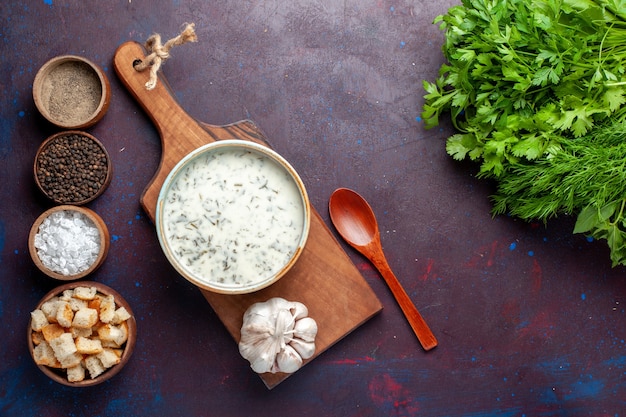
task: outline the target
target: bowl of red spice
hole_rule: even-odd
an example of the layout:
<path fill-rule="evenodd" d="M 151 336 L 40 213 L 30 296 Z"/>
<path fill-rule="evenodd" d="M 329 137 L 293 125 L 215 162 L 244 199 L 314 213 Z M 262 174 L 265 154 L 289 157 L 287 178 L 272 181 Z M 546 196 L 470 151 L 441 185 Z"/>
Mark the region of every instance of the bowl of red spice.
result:
<path fill-rule="evenodd" d="M 66 129 L 83 129 L 93 125 L 103 118 L 109 107 L 111 94 L 109 82 L 105 74 L 99 66 L 85 58 L 73 55 L 63 55 L 51 59 L 42 66 L 36 75 L 33 84 L 33 98 L 37 108 L 44 118 L 56 126 Z"/>
<path fill-rule="evenodd" d="M 65 131 L 52 135 L 41 144 L 36 154 L 34 165 L 34 176 L 36 184 L 46 197 L 59 204 L 83 205 L 93 200 L 103 193 L 110 183 L 112 172 L 112 165 L 108 152 L 102 143 L 92 135 L 81 131 Z"/>
<path fill-rule="evenodd" d="M 76 280 L 89 275 L 102 265 L 108 253 L 110 241 L 110 236 L 107 226 L 101 217 L 92 210 L 85 207 L 69 205 L 60 205 L 47 210 L 36 219 L 31 228 L 28 241 L 29 252 L 33 261 L 40 271 L 52 278 L 65 281 Z"/>

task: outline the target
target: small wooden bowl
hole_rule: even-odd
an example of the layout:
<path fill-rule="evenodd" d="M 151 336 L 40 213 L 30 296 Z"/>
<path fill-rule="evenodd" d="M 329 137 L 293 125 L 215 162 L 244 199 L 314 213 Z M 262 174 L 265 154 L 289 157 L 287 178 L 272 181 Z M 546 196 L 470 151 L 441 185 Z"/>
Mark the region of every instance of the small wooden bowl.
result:
<path fill-rule="evenodd" d="M 85 58 L 73 55 L 62 55 L 54 58 L 45 63 L 39 70 L 35 77 L 33 84 L 33 99 L 38 110 L 48 121 L 57 126 L 66 129 L 82 129 L 92 126 L 100 120 L 106 113 L 110 104 L 111 88 L 107 77 L 100 67 Z"/>
<path fill-rule="evenodd" d="M 45 196 L 57 204 L 83 205 L 90 202 L 102 194 L 110 184 L 112 176 L 112 166 L 111 159 L 105 147 L 97 138 L 90 134 L 82 131 L 63 131 L 50 136 L 41 144 L 36 153 L 33 169 L 34 179 L 38 187 Z M 68 153 L 73 157 L 67 157 Z"/>
<path fill-rule="evenodd" d="M 77 382 L 69 382 L 64 369 L 58 369 L 43 365 L 36 365 L 42 372 L 54 381 L 67 386 L 76 387 L 86 387 L 99 384 L 115 376 L 128 362 L 134 350 L 137 334 L 136 320 L 133 312 L 130 306 L 127 302 L 121 295 L 111 288 L 101 283 L 89 281 L 81 281 L 64 284 L 52 290 L 43 297 L 34 309 L 39 309 L 44 303 L 52 298 L 61 294 L 65 291 L 79 287 L 95 287 L 99 293 L 106 295 L 112 295 L 115 300 L 116 308 L 124 307 L 131 316 L 126 322 L 128 329 L 128 336 L 127 340 L 123 346 L 123 351 L 119 363 L 111 367 L 95 378 L 90 378 L 88 371 L 84 380 Z M 29 320 L 27 331 L 27 344 L 31 356 L 35 361 L 34 352 L 33 331 L 31 327 L 31 320 Z"/>
<path fill-rule="evenodd" d="M 28 241 L 29 252 L 34 263 L 43 273 L 52 278 L 65 281 L 76 280 L 85 277 L 93 272 L 102 265 L 108 253 L 110 242 L 110 235 L 107 226 L 99 215 L 88 208 L 70 205 L 56 206 L 46 211 L 36 219 L 31 228 Z M 38 249 L 35 245 L 35 240 L 42 224 L 47 218 L 53 214 L 63 211 L 70 211 L 80 213 L 90 220 L 97 229 L 99 233 L 99 251 L 95 260 L 87 269 L 72 275 L 66 275 L 61 272 L 52 270 L 44 264 L 38 253 Z"/>

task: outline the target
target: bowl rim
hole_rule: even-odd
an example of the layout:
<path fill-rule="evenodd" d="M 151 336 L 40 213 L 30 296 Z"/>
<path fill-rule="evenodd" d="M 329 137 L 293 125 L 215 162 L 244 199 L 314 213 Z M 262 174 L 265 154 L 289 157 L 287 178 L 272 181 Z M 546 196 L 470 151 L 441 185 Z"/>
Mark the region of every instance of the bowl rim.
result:
<path fill-rule="evenodd" d="M 132 355 L 136 343 L 137 331 L 137 325 L 135 315 L 129 304 L 117 291 L 106 285 L 99 282 L 91 281 L 74 281 L 58 286 L 51 290 L 42 297 L 33 310 L 40 308 L 43 303 L 54 296 L 62 293 L 66 290 L 73 289 L 77 287 L 96 287 L 97 291 L 107 295 L 113 295 L 117 307 L 123 306 L 127 310 L 131 317 L 127 320 L 128 330 L 128 338 L 124 347 L 119 363 L 108 369 L 100 375 L 93 379 L 86 377 L 83 381 L 71 382 L 60 371 L 56 371 L 52 368 L 45 365 L 41 365 L 35 364 L 44 374 L 54 381 L 63 385 L 74 387 L 86 387 L 99 384 L 108 380 L 120 372 L 127 363 Z M 31 327 L 32 319 L 28 319 L 27 332 L 26 331 L 28 349 L 34 364 L 34 354 L 33 356 L 34 344 L 32 338 L 32 329 Z"/>
<path fill-rule="evenodd" d="M 52 134 L 41 143 L 36 152 L 33 165 L 33 174 L 36 185 L 46 198 L 58 204 L 79 206 L 84 205 L 94 200 L 98 197 L 103 194 L 110 184 L 112 179 L 112 163 L 110 155 L 103 143 L 93 135 L 87 132 L 79 130 L 68 130 Z M 61 137 L 68 136 L 70 135 L 78 135 L 86 137 L 98 145 L 105 155 L 107 161 L 106 176 L 101 186 L 96 193 L 86 199 L 79 201 L 65 201 L 54 198 L 45 191 L 39 179 L 37 169 L 41 153 L 54 141 Z"/>
<path fill-rule="evenodd" d="M 91 127 L 101 120 L 104 115 L 108 110 L 110 104 L 111 92 L 110 84 L 106 75 L 99 65 L 88 59 L 78 55 L 67 54 L 54 57 L 44 63 L 40 68 L 34 78 L 32 92 L 35 105 L 42 116 L 51 123 L 61 128 L 70 129 L 77 129 Z M 79 62 L 88 65 L 98 77 L 102 91 L 99 103 L 93 113 L 86 119 L 76 123 L 65 123 L 52 117 L 49 113 L 39 94 L 42 88 L 46 78 L 52 70 L 68 62 Z"/>
<path fill-rule="evenodd" d="M 110 235 L 105 222 L 96 212 L 86 207 L 70 205 L 60 205 L 50 208 L 39 215 L 32 225 L 29 233 L 28 242 L 29 253 L 34 263 L 41 272 L 54 279 L 62 281 L 72 281 L 80 279 L 92 273 L 103 264 L 107 256 L 110 244 Z M 90 219 L 99 230 L 100 238 L 100 249 L 97 257 L 93 264 L 87 269 L 77 274 L 71 275 L 64 275 L 51 270 L 44 265 L 38 255 L 34 244 L 34 240 L 41 224 L 46 218 L 56 212 L 65 211 L 78 211 Z"/>
<path fill-rule="evenodd" d="M 222 139 L 199 147 L 185 155 L 174 167 L 169 173 L 164 181 L 159 193 L 156 206 L 155 221 L 159 243 L 167 259 L 177 272 L 194 285 L 202 289 L 217 293 L 234 295 L 256 292 L 273 284 L 285 275 L 294 265 L 303 251 L 309 235 L 311 219 L 311 210 L 309 197 L 303 182 L 298 173 L 288 161 L 275 151 L 267 146 L 246 140 L 240 139 Z M 162 229 L 163 216 L 162 212 L 165 198 L 171 184 L 178 174 L 188 163 L 204 154 L 217 151 L 222 148 L 248 149 L 270 159 L 288 173 L 297 187 L 302 200 L 303 212 L 303 227 L 297 247 L 289 261 L 276 273 L 259 282 L 246 286 L 221 286 L 196 277 L 182 266 L 171 252 Z"/>

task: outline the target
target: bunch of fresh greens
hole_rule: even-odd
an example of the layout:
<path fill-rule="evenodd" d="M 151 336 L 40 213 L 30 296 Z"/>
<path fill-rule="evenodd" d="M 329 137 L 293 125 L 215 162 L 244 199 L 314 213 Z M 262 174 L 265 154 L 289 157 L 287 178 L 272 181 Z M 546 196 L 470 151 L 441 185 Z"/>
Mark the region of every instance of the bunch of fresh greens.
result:
<path fill-rule="evenodd" d="M 444 54 L 448 62 L 442 66 L 435 83 L 423 82 L 426 93 L 422 115 L 427 127 L 437 126 L 441 113 L 449 112 L 458 133 L 447 139 L 446 150 L 458 161 L 467 157 L 480 163 L 479 176 L 495 178 L 499 185 L 493 213 L 510 213 L 524 219 L 546 219 L 564 213 L 579 216 L 574 232 L 587 233 L 608 240 L 614 265 L 626 263 L 626 215 L 624 208 L 626 193 L 624 166 L 626 155 L 625 133 L 626 101 L 626 0 L 463 0 L 461 5 L 450 8 L 446 14 L 434 19 L 445 32 Z"/>

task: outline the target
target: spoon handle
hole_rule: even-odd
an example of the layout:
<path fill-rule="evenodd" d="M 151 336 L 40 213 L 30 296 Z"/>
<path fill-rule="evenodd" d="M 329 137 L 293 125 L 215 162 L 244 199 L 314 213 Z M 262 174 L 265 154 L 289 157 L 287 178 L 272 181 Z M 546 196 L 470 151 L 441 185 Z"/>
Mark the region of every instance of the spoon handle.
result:
<path fill-rule="evenodd" d="M 422 346 L 427 351 L 436 347 L 438 343 L 436 338 L 422 316 L 417 309 L 400 283 L 388 264 L 384 256 L 372 256 L 371 260 L 383 277 L 408 321 L 410 325 Z"/>

